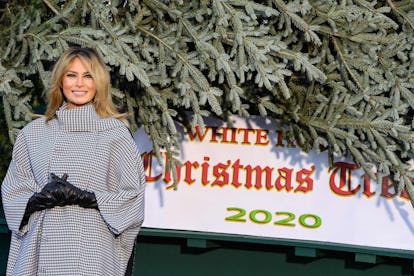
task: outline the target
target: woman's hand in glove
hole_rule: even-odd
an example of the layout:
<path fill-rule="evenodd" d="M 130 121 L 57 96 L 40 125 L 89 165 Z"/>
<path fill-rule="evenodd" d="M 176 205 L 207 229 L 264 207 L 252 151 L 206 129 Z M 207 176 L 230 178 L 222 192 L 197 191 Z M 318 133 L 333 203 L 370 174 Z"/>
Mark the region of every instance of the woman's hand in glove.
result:
<path fill-rule="evenodd" d="M 69 175 L 65 174 L 60 178 L 53 174 L 51 174 L 52 178 L 56 184 L 50 184 L 50 192 L 52 193 L 56 193 L 56 198 L 64 197 L 62 203 L 64 204 L 58 206 L 69 205 L 78 205 L 81 207 L 98 209 L 96 198 L 94 193 L 89 191 L 83 190 L 73 185 L 67 181 L 68 176 Z"/>
<path fill-rule="evenodd" d="M 53 173 L 51 173 L 51 182 L 50 182 L 44 186 L 41 192 L 47 194 L 55 200 L 55 206 L 59 206 L 74 205 L 79 193 L 78 188 L 67 182 L 68 175 L 64 174 L 61 178 L 57 176 Z"/>
<path fill-rule="evenodd" d="M 38 193 L 34 193 L 28 202 L 20 227 L 21 229 L 28 222 L 30 215 L 37 211 L 40 211 L 52 208 L 56 206 L 77 205 L 84 208 L 89 208 L 98 209 L 96 198 L 94 193 L 80 189 L 67 181 L 68 175 L 64 174 L 61 178 L 52 173 L 51 174 L 51 181 L 43 187 L 43 189 Z"/>
<path fill-rule="evenodd" d="M 51 178 L 53 179 L 47 184 L 45 186 L 39 193 L 35 193 L 29 198 L 22 221 L 20 225 L 20 229 L 27 223 L 30 217 L 34 212 L 41 211 L 46 209 L 50 209 L 56 206 L 60 199 L 56 199 L 57 191 L 53 195 L 50 191 L 57 189 L 56 179 Z M 68 178 L 65 175 L 61 178 Z"/>

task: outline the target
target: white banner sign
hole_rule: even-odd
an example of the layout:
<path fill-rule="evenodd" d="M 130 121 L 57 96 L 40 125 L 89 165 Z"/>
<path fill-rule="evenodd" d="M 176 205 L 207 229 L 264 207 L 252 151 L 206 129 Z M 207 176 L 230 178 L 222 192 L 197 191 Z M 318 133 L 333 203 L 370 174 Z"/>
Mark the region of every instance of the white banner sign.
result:
<path fill-rule="evenodd" d="M 183 133 L 180 159 L 183 165 L 177 169 L 179 180 L 177 191 L 173 189 L 172 175 L 164 172 L 163 167 L 159 165 L 153 153 L 151 144 L 143 131 L 138 131 L 135 136 L 136 143 L 143 154 L 147 177 L 146 204 L 144 227 L 208 232 L 334 243 L 414 251 L 414 211 L 405 192 L 400 195 L 396 195 L 392 184 L 388 177 L 383 177 L 379 184 L 370 178 L 350 160 L 335 160 L 334 166 L 329 166 L 327 153 L 319 154 L 315 152 L 304 153 L 294 145 L 288 145 L 281 130 L 268 119 L 256 118 L 246 120 L 234 116 L 232 125 L 228 126 L 212 120 L 206 121 L 206 128 L 203 134 L 200 129 L 193 133 Z M 164 163 L 166 156 L 165 152 L 160 152 Z"/>

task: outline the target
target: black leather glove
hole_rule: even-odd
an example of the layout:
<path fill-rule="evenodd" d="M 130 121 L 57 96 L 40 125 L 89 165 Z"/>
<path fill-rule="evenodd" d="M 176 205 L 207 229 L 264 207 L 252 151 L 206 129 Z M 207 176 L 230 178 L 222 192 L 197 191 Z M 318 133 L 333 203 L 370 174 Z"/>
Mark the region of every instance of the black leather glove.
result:
<path fill-rule="evenodd" d="M 84 208 L 89 208 L 98 209 L 95 193 L 82 190 L 67 181 L 68 175 L 64 174 L 61 178 L 52 173 L 51 174 L 51 181 L 43 187 L 40 193 L 34 193 L 28 202 L 22 221 L 20 225 L 20 230 L 25 225 L 26 225 L 30 217 L 34 212 L 52 208 L 56 206 L 77 205 Z"/>
<path fill-rule="evenodd" d="M 98 207 L 95 195 L 93 192 L 86 191 L 79 188 L 73 185 L 67 181 L 68 176 L 69 175 L 65 174 L 60 178 L 53 174 L 51 174 L 53 180 L 55 180 L 53 183 L 52 181 L 49 188 L 48 186 L 48 191 L 55 196 L 56 200 L 61 200 L 57 204 L 57 206 L 72 205 L 79 205 L 80 207 L 98 209 Z M 45 187 L 50 184 L 48 184 L 44 187 Z"/>
<path fill-rule="evenodd" d="M 51 179 L 52 181 L 47 184 L 43 187 L 42 192 L 43 192 L 53 198 L 55 202 L 55 206 L 59 206 L 74 205 L 77 198 L 77 188 L 65 180 L 69 177 L 65 173 L 61 178 L 57 176 L 53 173 L 51 173 Z"/>
<path fill-rule="evenodd" d="M 81 193 L 80 193 L 77 201 L 76 202 L 79 206 L 85 208 L 89 208 L 98 210 L 98 206 L 95 194 L 92 192 L 81 190 Z"/>
<path fill-rule="evenodd" d="M 56 199 L 50 192 L 43 188 L 40 193 L 35 193 L 29 198 L 22 221 L 20 225 L 20 229 L 25 225 L 26 225 L 30 217 L 34 212 L 41 211 L 43 210 L 52 208 L 56 206 Z M 52 179 L 45 187 L 48 185 L 51 186 L 51 185 L 55 185 L 56 180 Z"/>

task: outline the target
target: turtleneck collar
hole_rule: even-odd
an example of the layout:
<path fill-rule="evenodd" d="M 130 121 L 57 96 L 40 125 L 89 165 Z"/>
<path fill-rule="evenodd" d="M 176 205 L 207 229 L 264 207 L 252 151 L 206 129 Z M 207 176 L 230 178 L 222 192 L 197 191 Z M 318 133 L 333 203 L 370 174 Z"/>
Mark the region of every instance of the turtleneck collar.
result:
<path fill-rule="evenodd" d="M 64 131 L 71 132 L 94 132 L 112 128 L 117 127 L 124 124 L 118 120 L 107 118 L 101 118 L 96 112 L 93 104 L 90 104 L 78 107 L 67 109 L 67 104 L 65 101 L 56 113 L 57 119 L 61 127 Z"/>

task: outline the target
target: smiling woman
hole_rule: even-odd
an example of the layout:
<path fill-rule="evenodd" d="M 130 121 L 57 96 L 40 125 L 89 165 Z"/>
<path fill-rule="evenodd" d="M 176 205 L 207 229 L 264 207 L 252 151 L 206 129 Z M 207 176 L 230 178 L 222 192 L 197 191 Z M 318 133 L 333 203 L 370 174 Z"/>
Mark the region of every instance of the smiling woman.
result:
<path fill-rule="evenodd" d="M 68 51 L 64 52 L 55 65 L 52 74 L 51 84 L 48 96 L 48 105 L 45 114 L 47 122 L 56 117 L 56 112 L 61 106 L 64 101 L 67 101 L 69 108 L 87 103 L 92 102 L 98 115 L 106 118 L 111 117 L 119 119 L 126 123 L 125 114 L 120 114 L 113 103 L 110 91 L 110 77 L 104 63 L 98 53 L 94 50 L 90 48 L 73 48 Z"/>
<path fill-rule="evenodd" d="M 63 93 L 67 103 L 67 109 L 87 104 L 91 102 L 95 96 L 96 93 L 94 80 L 91 74 L 87 70 L 81 59 L 75 58 L 70 65 L 67 73 L 63 77 L 62 83 L 62 87 Z"/>
<path fill-rule="evenodd" d="M 32 121 L 19 132 L 13 151 L 12 160 L 1 187 L 4 210 L 8 226 L 12 234 L 7 270 L 7 275 L 126 275 L 136 239 L 144 218 L 144 205 L 145 175 L 140 154 L 127 126 L 123 121 L 125 116 L 116 110 L 109 91 L 109 74 L 101 58 L 95 50 L 87 48 L 71 48 L 64 52 L 53 69 L 51 84 L 48 96 L 49 101 L 45 116 Z"/>

